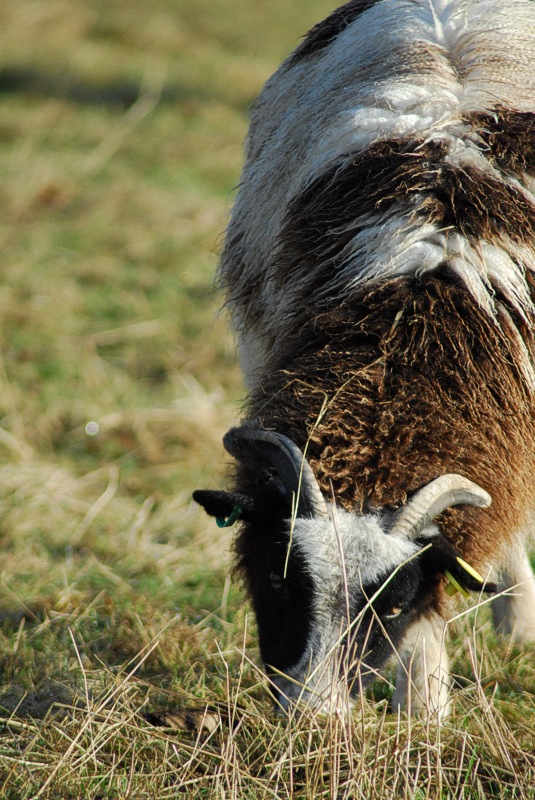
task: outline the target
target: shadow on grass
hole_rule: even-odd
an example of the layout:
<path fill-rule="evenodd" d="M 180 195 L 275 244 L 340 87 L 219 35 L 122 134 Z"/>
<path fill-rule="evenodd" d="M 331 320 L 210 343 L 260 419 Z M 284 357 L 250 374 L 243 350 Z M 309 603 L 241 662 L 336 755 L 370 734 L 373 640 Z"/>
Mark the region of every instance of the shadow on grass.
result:
<path fill-rule="evenodd" d="M 114 82 L 102 83 L 89 83 L 72 74 L 54 71 L 46 72 L 28 67 L 0 67 L 0 94 L 23 94 L 36 97 L 52 98 L 84 105 L 103 106 L 120 110 L 128 109 L 139 99 L 142 89 L 140 85 L 134 82 L 118 80 Z M 183 83 L 164 86 L 158 93 L 160 103 L 170 105 L 191 102 L 221 102 L 220 92 L 212 91 Z M 252 97 L 244 103 L 233 103 L 238 110 L 246 110 L 252 101 Z"/>

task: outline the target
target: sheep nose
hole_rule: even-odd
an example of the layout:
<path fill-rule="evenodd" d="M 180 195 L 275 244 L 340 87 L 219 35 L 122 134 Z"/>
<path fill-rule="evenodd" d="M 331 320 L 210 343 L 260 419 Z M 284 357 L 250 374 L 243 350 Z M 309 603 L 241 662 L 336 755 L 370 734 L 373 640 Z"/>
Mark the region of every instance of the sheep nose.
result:
<path fill-rule="evenodd" d="M 287 716 L 292 705 L 292 701 L 288 695 L 284 690 L 284 679 L 280 676 L 268 675 L 270 682 L 270 689 L 273 699 L 273 707 L 275 715 L 281 717 Z"/>
<path fill-rule="evenodd" d="M 288 717 L 288 715 L 290 704 L 288 700 L 283 698 L 278 698 L 274 700 L 273 707 L 273 712 L 275 717 L 278 718 L 283 719 Z"/>

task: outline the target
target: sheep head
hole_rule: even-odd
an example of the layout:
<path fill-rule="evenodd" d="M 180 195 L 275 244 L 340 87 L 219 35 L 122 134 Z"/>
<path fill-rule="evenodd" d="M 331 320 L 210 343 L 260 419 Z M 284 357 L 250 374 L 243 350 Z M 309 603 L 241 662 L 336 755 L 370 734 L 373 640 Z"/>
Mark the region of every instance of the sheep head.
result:
<path fill-rule="evenodd" d="M 319 706 L 332 705 L 339 676 L 354 695 L 384 664 L 411 625 L 426 610 L 439 582 L 447 577 L 449 590 L 492 592 L 496 590 L 463 561 L 434 520 L 448 507 L 464 504 L 486 509 L 492 501 L 486 490 L 459 474 L 446 474 L 436 478 L 416 492 L 405 506 L 395 513 L 379 510 L 364 515 L 344 510 L 325 500 L 311 467 L 295 443 L 281 434 L 244 425 L 230 430 L 223 439 L 226 449 L 242 466 L 269 476 L 258 493 L 196 491 L 193 498 L 222 524 L 239 516 L 244 526 L 240 535 L 241 563 L 255 609 L 262 657 L 278 703 L 284 708 L 300 699 Z"/>

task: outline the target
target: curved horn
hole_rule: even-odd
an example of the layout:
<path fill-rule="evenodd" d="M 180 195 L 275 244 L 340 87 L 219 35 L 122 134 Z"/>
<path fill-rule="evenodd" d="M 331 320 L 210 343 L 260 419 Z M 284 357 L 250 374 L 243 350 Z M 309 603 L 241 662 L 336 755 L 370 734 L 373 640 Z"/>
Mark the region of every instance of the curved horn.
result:
<path fill-rule="evenodd" d="M 328 517 L 327 506 L 315 477 L 309 464 L 301 451 L 293 441 L 284 435 L 271 431 L 262 430 L 244 425 L 244 426 L 230 429 L 223 438 L 225 449 L 238 460 L 242 461 L 251 453 L 275 468 L 289 496 L 293 493 L 298 500 L 297 517 Z"/>
<path fill-rule="evenodd" d="M 482 508 L 486 508 L 491 504 L 492 498 L 485 490 L 470 480 L 458 474 L 450 473 L 438 477 L 416 492 L 406 505 L 397 514 L 389 531 L 390 534 L 414 540 L 435 517 L 447 508 L 452 506 L 464 504 Z"/>

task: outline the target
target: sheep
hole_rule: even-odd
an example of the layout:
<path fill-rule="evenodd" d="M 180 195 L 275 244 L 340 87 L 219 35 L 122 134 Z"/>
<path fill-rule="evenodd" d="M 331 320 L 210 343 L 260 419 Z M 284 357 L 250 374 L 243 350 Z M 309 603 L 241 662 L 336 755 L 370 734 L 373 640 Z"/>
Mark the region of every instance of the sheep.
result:
<path fill-rule="evenodd" d="M 377 674 L 394 652 L 399 658 L 393 704 L 418 715 L 448 715 L 450 677 L 444 641 L 455 593 L 500 594 L 491 604 L 496 628 L 522 642 L 535 641 L 535 581 L 527 554 L 535 495 L 535 364 L 535 4 L 529 0 L 351 0 L 314 27 L 264 87 L 252 113 L 243 176 L 223 247 L 219 278 L 237 340 L 248 392 L 243 422 L 224 436 L 224 447 L 237 461 L 232 491 L 197 490 L 193 497 L 222 525 L 241 522 L 234 546 L 237 571 L 243 578 L 256 614 L 261 656 L 277 702 L 287 711 L 302 701 L 327 712 L 339 709 Z"/>

